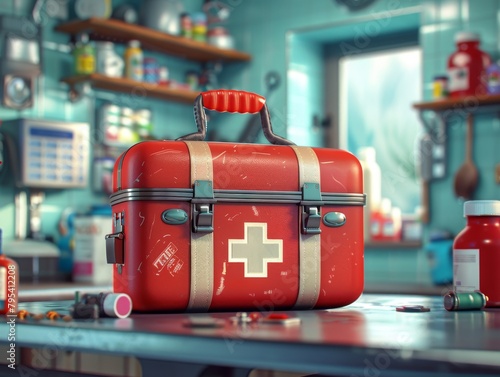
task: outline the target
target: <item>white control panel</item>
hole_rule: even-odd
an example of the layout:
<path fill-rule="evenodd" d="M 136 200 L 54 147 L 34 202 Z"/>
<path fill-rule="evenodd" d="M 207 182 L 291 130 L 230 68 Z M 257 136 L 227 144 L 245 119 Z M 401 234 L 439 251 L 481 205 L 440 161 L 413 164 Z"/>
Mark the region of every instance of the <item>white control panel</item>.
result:
<path fill-rule="evenodd" d="M 69 188 L 86 187 L 88 180 L 90 135 L 89 124 L 57 121 L 30 119 L 19 119 L 5 122 L 0 129 L 4 130 L 14 138 L 18 150 L 20 175 L 18 178 L 19 184 L 28 187 L 63 188 Z"/>

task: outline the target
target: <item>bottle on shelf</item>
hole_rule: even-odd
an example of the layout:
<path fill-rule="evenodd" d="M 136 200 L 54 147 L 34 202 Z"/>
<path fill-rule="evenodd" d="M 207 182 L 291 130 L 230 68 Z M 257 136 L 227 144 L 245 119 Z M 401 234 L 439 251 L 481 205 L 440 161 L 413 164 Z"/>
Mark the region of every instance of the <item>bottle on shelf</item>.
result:
<path fill-rule="evenodd" d="M 374 241 L 381 241 L 392 242 L 401 240 L 402 222 L 401 210 L 397 207 L 393 207 L 389 198 L 382 198 L 379 208 L 371 213 L 371 239 Z"/>
<path fill-rule="evenodd" d="M 94 73 L 96 69 L 96 65 L 95 50 L 93 44 L 89 42 L 89 38 L 88 34 L 83 33 L 85 34 L 81 34 L 77 37 L 77 41 L 73 50 L 74 66 L 74 73 L 78 75 L 85 75 Z"/>
<path fill-rule="evenodd" d="M 488 93 L 491 94 L 500 94 L 500 61 L 495 62 L 497 63 L 492 63 L 487 69 L 487 73 Z"/>
<path fill-rule="evenodd" d="M 370 222 L 372 213 L 378 210 L 381 203 L 381 170 L 376 160 L 376 151 L 374 147 L 364 147 L 359 149 L 358 156 L 363 170 L 364 190 L 366 197 L 366 203 L 364 209 L 364 237 L 365 241 L 369 241 L 371 239 Z"/>
<path fill-rule="evenodd" d="M 19 274 L 18 264 L 13 260 L 4 255 L 2 247 L 2 229 L 0 229 L 0 315 L 16 315 L 17 313 L 18 296 Z"/>
<path fill-rule="evenodd" d="M 478 34 L 469 32 L 458 32 L 455 38 L 457 49 L 448 59 L 449 93 L 452 98 L 483 95 L 487 94 L 487 88 L 486 69 L 491 63 L 491 59 L 489 55 L 479 49 L 480 39 Z"/>
<path fill-rule="evenodd" d="M 145 57 L 143 60 L 143 80 L 146 82 L 150 83 L 157 84 L 159 80 L 159 67 L 158 63 L 155 58 L 151 57 Z"/>
<path fill-rule="evenodd" d="M 206 42 L 207 38 L 207 18 L 205 14 L 201 12 L 196 12 L 198 13 L 194 13 L 191 15 L 192 21 L 192 39 L 202 42 Z"/>
<path fill-rule="evenodd" d="M 164 66 L 160 66 L 158 69 L 158 85 L 163 86 L 167 86 L 169 83 L 169 72 L 168 67 Z"/>
<path fill-rule="evenodd" d="M 390 200 L 386 198 L 383 198 L 380 203 L 380 206 L 370 214 L 370 236 L 371 240 L 376 241 L 385 241 L 384 232 L 384 228 L 387 229 L 390 224 L 386 224 L 387 220 L 390 219 L 391 209 L 392 205 Z"/>
<path fill-rule="evenodd" d="M 109 77 L 123 77 L 123 69 L 124 63 L 122 57 L 117 54 L 114 50 L 114 44 L 111 42 L 97 42 L 96 45 L 96 68 L 97 72 Z"/>
<path fill-rule="evenodd" d="M 125 76 L 130 79 L 138 81 L 143 81 L 143 54 L 139 40 L 131 40 L 128 44 L 124 54 L 125 66 Z"/>
<path fill-rule="evenodd" d="M 392 234 L 389 234 L 389 237 L 394 241 L 401 241 L 402 239 L 402 213 L 400 208 L 398 207 L 393 206 L 391 212 L 391 218 L 393 226 L 392 229 Z"/>
<path fill-rule="evenodd" d="M 188 38 L 192 38 L 193 34 L 193 23 L 190 14 L 186 12 L 182 13 L 180 18 L 181 20 L 181 36 Z"/>

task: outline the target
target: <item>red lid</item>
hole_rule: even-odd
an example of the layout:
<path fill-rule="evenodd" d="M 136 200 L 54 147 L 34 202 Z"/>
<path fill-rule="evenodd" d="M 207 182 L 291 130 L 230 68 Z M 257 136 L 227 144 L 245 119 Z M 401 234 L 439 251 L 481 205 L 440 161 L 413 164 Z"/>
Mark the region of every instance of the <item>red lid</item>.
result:
<path fill-rule="evenodd" d="M 209 29 L 207 35 L 210 36 L 216 36 L 225 35 L 229 35 L 228 31 L 225 28 L 221 27 L 216 27 Z"/>

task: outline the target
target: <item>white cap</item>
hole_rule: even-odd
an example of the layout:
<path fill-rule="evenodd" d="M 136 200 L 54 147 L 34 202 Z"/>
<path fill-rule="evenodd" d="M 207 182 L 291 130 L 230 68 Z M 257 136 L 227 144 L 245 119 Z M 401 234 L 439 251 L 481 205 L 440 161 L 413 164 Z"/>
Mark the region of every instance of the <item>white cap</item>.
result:
<path fill-rule="evenodd" d="M 358 155 L 360 160 L 367 161 L 375 161 L 376 159 L 376 151 L 374 147 L 362 147 L 358 149 Z"/>
<path fill-rule="evenodd" d="M 142 45 L 141 44 L 139 40 L 130 40 L 128 43 L 129 46 L 134 48 L 138 48 Z"/>
<path fill-rule="evenodd" d="M 473 201 L 468 201 L 464 203 L 464 217 L 471 216 L 482 216 L 486 215 L 495 216 L 500 216 L 500 200 L 475 200 Z"/>
<path fill-rule="evenodd" d="M 465 31 L 461 31 L 461 32 L 456 33 L 455 38 L 455 42 L 457 43 L 471 41 L 480 41 L 480 38 L 479 34 L 472 32 Z"/>
<path fill-rule="evenodd" d="M 392 211 L 392 204 L 390 199 L 388 198 L 382 198 L 380 204 L 380 212 L 381 212 L 386 215 L 390 215 Z"/>

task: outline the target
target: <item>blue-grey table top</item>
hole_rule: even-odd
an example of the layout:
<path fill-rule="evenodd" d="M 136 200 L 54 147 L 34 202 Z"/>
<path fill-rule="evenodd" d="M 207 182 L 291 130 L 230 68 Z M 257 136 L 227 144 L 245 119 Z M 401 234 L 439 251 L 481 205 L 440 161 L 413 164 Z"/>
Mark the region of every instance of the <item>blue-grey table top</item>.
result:
<path fill-rule="evenodd" d="M 296 371 L 309 371 L 326 374 L 369 375 L 382 371 L 388 376 L 403 372 L 408 376 L 421 376 L 427 371 L 434 375 L 500 375 L 500 309 L 449 312 L 444 309 L 442 297 L 434 296 L 364 294 L 354 303 L 346 307 L 326 310 L 276 312 L 301 320 L 297 323 L 285 324 L 272 324 L 259 322 L 244 324 L 233 322 L 234 312 L 212 313 L 133 314 L 126 319 L 104 318 L 96 320 L 51 321 L 46 319 L 21 321 L 16 319 L 16 345 L 77 350 L 134 356 L 148 359 Z M 55 310 L 63 314 L 68 312 L 72 301 L 22 302 L 19 307 L 34 313 L 43 313 L 49 310 Z M 395 309 L 405 305 L 422 305 L 431 309 L 427 312 L 400 312 Z M 0 323 L 0 342 L 6 343 L 10 328 L 6 320 Z M 261 313 L 264 317 L 270 313 Z"/>

